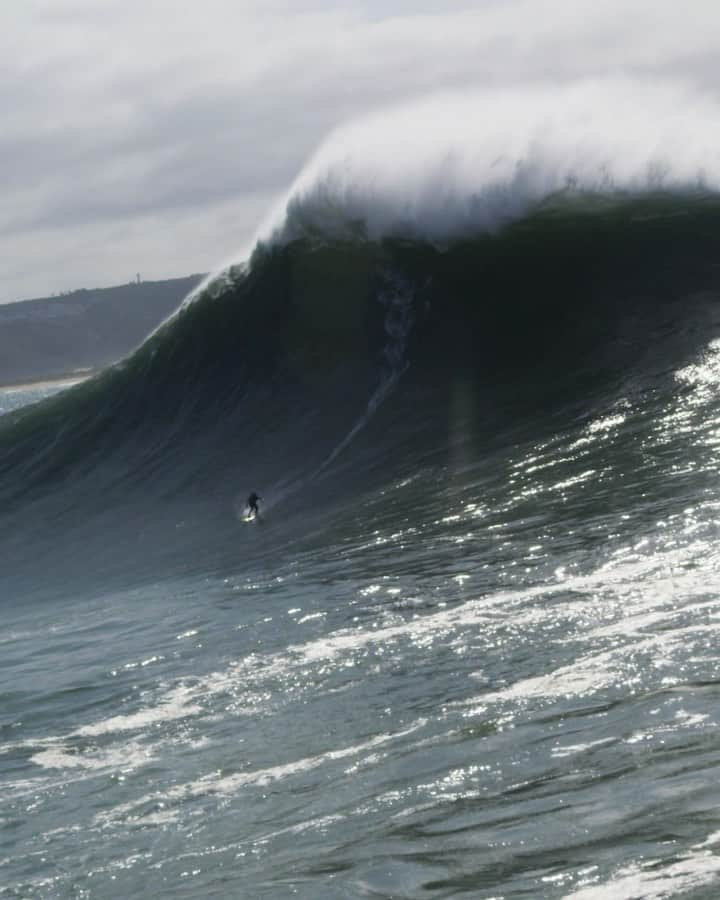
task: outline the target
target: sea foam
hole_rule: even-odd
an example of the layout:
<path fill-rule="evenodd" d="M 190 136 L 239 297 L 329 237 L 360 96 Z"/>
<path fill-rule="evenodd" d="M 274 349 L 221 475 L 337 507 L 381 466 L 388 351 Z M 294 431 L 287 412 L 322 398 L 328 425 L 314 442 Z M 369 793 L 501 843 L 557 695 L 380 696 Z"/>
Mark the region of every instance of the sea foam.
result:
<path fill-rule="evenodd" d="M 661 193 L 720 192 L 720 100 L 687 82 L 619 76 L 565 84 L 539 84 L 444 93 L 402 105 L 385 108 L 337 128 L 318 148 L 278 203 L 269 212 L 251 240 L 186 297 L 185 305 L 208 293 L 222 292 L 234 274 L 244 271 L 256 246 L 281 246 L 302 237 L 376 240 L 392 236 L 426 240 L 439 244 L 473 234 L 497 232 L 563 192 L 578 199 L 590 195 L 619 198 Z"/>
<path fill-rule="evenodd" d="M 720 187 L 720 102 L 685 83 L 652 83 L 624 77 L 562 86 L 535 86 L 446 94 L 375 113 L 335 131 L 313 156 L 257 234 L 259 241 L 284 243 L 304 235 L 348 236 L 359 233 L 371 239 L 399 235 L 442 241 L 466 234 L 495 230 L 524 216 L 539 203 L 559 192 L 641 194 L 651 192 L 717 191 Z"/>

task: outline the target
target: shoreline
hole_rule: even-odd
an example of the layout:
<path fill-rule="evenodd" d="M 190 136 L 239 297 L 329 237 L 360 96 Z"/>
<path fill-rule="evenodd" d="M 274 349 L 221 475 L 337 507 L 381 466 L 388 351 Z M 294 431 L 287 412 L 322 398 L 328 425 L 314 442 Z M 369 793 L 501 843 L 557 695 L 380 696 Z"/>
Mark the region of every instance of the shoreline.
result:
<path fill-rule="evenodd" d="M 89 370 L 78 370 L 74 372 L 55 376 L 47 376 L 35 379 L 12 382 L 4 384 L 0 384 L 0 391 L 6 393 L 12 393 L 27 390 L 55 387 L 70 387 L 88 379 L 97 373 L 100 370 L 91 369 Z"/>

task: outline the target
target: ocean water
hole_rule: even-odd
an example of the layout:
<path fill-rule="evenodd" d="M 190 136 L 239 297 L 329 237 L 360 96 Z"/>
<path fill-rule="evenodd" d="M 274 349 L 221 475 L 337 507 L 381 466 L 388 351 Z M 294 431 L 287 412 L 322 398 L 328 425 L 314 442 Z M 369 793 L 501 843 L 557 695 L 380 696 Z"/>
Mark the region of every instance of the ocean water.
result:
<path fill-rule="evenodd" d="M 652 140 L 629 175 L 622 120 L 587 185 L 574 144 L 539 147 L 532 127 L 533 177 L 495 183 L 476 157 L 466 158 L 438 212 L 437 168 L 423 159 L 402 200 L 350 165 L 340 191 L 332 147 L 314 161 L 291 194 L 286 225 L 259 242 L 250 259 L 217 275 L 127 361 L 52 398 L 0 394 L 1 645 L 0 662 L 0 898 L 234 897 L 373 898 L 713 898 L 720 889 L 719 731 L 720 503 L 720 210 L 709 161 L 701 181 L 684 156 L 677 180 L 659 187 Z M 252 489 L 263 495 L 260 522 L 240 522 L 244 499 Z M 483 190 L 469 193 L 461 216 L 463 180 L 473 161 Z M 686 149 L 672 146 L 664 170 Z M 360 160 L 368 143 L 352 136 Z M 556 189 L 564 158 L 566 188 Z"/>
<path fill-rule="evenodd" d="M 70 386 L 74 385 L 75 381 L 61 381 L 55 382 L 51 381 L 5 387 L 0 387 L 0 415 L 8 413 L 52 396 Z"/>

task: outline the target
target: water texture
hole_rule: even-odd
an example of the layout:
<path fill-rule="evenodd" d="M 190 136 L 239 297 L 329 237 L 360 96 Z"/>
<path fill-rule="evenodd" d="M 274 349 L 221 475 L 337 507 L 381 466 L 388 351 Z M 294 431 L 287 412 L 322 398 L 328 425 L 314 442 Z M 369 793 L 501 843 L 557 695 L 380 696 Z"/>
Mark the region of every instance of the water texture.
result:
<path fill-rule="evenodd" d="M 334 150 L 323 150 L 294 188 L 285 223 L 272 226 L 247 260 L 216 275 L 128 360 L 53 397 L 0 393 L 0 603 L 0 898 L 253 897 L 356 898 L 713 898 L 720 891 L 719 676 L 720 206 L 712 184 L 695 179 L 685 150 L 674 183 L 605 180 L 581 184 L 589 163 L 572 179 L 574 152 L 558 163 L 564 130 L 553 131 L 553 172 L 563 170 L 563 186 L 532 176 L 533 189 L 501 222 L 477 215 L 449 228 L 463 180 L 452 180 L 441 220 L 436 196 L 409 193 L 404 225 L 396 218 L 396 196 L 348 168 L 339 188 Z M 252 489 L 263 495 L 261 521 L 241 523 L 244 499 Z M 488 192 L 465 196 L 475 211 Z M 658 148 L 638 152 L 643 167 Z"/>

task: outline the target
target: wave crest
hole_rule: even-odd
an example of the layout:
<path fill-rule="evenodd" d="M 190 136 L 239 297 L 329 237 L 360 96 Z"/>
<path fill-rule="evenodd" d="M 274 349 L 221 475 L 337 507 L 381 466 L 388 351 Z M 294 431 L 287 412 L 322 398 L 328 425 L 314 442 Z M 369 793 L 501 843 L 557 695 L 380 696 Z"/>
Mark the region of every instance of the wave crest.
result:
<path fill-rule="evenodd" d="M 619 196 L 664 192 L 717 191 L 720 187 L 720 103 L 686 84 L 640 82 L 625 77 L 564 87 L 526 87 L 439 96 L 369 116 L 335 132 L 316 153 L 257 234 L 260 242 L 286 243 L 304 236 L 378 239 L 389 236 L 406 236 L 440 242 L 467 234 L 494 231 L 518 219 L 557 194 Z"/>

